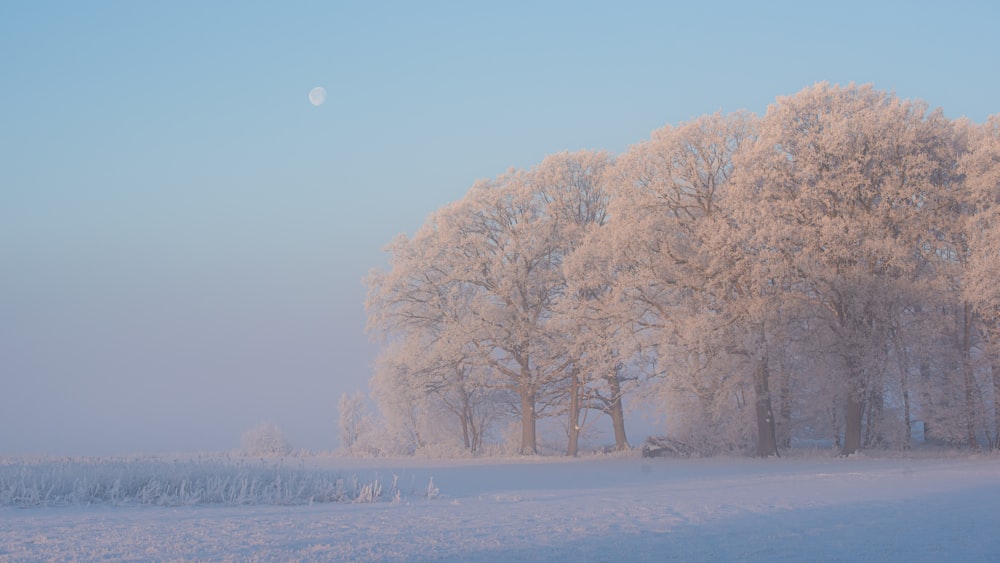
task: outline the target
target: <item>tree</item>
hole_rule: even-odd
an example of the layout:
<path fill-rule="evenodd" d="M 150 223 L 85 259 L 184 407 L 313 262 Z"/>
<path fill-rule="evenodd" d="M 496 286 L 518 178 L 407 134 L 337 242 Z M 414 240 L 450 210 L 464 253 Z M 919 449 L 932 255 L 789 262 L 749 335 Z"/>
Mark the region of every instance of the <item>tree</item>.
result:
<path fill-rule="evenodd" d="M 275 424 L 266 421 L 260 423 L 242 435 L 242 449 L 247 455 L 262 456 L 284 456 L 292 453 L 292 447 L 281 430 Z"/>
<path fill-rule="evenodd" d="M 991 376 L 993 418 L 991 448 L 1000 449 L 1000 283 L 1000 258 L 997 251 L 1000 247 L 1000 113 L 990 117 L 986 124 L 972 128 L 968 152 L 962 157 L 960 169 L 964 176 L 968 201 L 966 207 L 969 212 L 963 225 L 963 234 L 967 249 L 966 272 L 962 289 L 962 297 L 981 321 Z"/>
<path fill-rule="evenodd" d="M 623 396 L 652 401 L 667 415 L 670 435 L 705 453 L 745 451 L 768 457 L 791 445 L 792 435 L 832 437 L 844 455 L 865 447 L 908 446 L 913 418 L 924 418 L 926 434 L 976 447 L 982 434 L 1000 448 L 1000 296 L 996 249 L 1000 244 L 1000 116 L 981 126 L 949 121 L 920 101 L 903 100 L 868 86 L 819 84 L 776 100 L 761 120 L 747 113 L 717 114 L 661 129 L 617 158 L 597 152 L 557 153 L 530 170 L 514 170 L 473 186 L 464 198 L 434 213 L 412 238 L 400 237 L 390 245 L 390 269 L 369 275 L 369 330 L 380 335 L 385 345 L 372 384 L 389 428 L 412 450 L 444 439 L 476 451 L 491 424 L 505 412 L 520 419 L 520 451 L 537 452 L 536 421 L 543 416 L 562 416 L 567 430 L 567 454 L 574 455 L 591 411 L 610 415 L 617 448 L 627 448 Z"/>
<path fill-rule="evenodd" d="M 746 168 L 740 199 L 749 206 L 741 221 L 752 229 L 755 247 L 761 250 L 758 260 L 768 265 L 769 276 L 795 291 L 789 294 L 811 302 L 826 313 L 845 382 L 844 419 L 846 427 L 842 453 L 850 454 L 862 447 L 862 425 L 866 408 L 880 405 L 891 316 L 886 308 L 915 281 L 919 254 L 932 237 L 926 226 L 934 198 L 944 190 L 954 158 L 948 147 L 949 126 L 939 111 L 928 114 L 925 103 L 902 100 L 868 86 L 839 87 L 821 83 L 790 97 L 780 97 L 763 118 L 759 137 L 741 165 Z"/>
<path fill-rule="evenodd" d="M 427 445 L 430 438 L 429 425 L 441 426 L 436 413 L 443 410 L 457 417 L 462 442 L 465 448 L 473 452 L 478 450 L 493 418 L 499 411 L 499 405 L 489 403 L 499 398 L 491 388 L 490 371 L 484 365 L 469 313 L 478 288 L 453 275 L 454 259 L 439 227 L 451 217 L 445 210 L 433 215 L 414 238 L 398 237 L 388 249 L 392 254 L 389 271 L 373 271 L 366 280 L 369 287 L 368 310 L 370 331 L 381 334 L 384 345 L 372 381 L 378 403 L 391 432 L 402 448 L 411 451 Z"/>
<path fill-rule="evenodd" d="M 443 358 L 431 355 L 431 349 L 418 339 L 396 342 L 384 349 L 377 360 L 372 383 L 373 393 L 383 417 L 388 435 L 384 437 L 389 449 L 403 453 L 411 453 L 429 446 L 460 446 L 470 453 L 479 452 L 496 419 L 503 413 L 510 400 L 501 393 L 489 387 L 489 373 L 478 369 L 467 358 L 459 361 L 447 361 Z"/>
<path fill-rule="evenodd" d="M 560 336 L 561 355 L 568 365 L 566 376 L 569 382 L 564 388 L 567 435 L 567 456 L 577 456 L 580 435 L 589 411 L 595 409 L 611 417 L 617 449 L 623 450 L 629 447 L 625 432 L 621 362 L 618 358 L 619 348 L 607 316 L 588 314 L 600 310 L 594 306 L 605 288 L 595 291 L 600 284 L 600 273 L 588 269 L 574 268 L 573 257 L 584 246 L 584 241 L 607 223 L 609 193 L 605 186 L 606 174 L 613 161 L 607 153 L 583 151 L 576 153 L 562 153 L 548 157 L 532 171 L 537 188 L 545 200 L 545 213 L 558 230 L 553 236 L 559 241 L 560 269 L 565 289 L 552 310 L 551 326 Z"/>
<path fill-rule="evenodd" d="M 607 156 L 551 157 L 536 171 L 510 171 L 494 180 L 476 183 L 464 198 L 434 214 L 411 241 L 401 237 L 393 246 L 389 272 L 376 272 L 369 276 L 369 325 L 388 334 L 405 334 L 404 338 L 420 338 L 426 345 L 425 359 L 431 357 L 443 369 L 477 379 L 482 385 L 512 393 L 519 399 L 516 407 L 521 419 L 521 453 L 537 453 L 536 421 L 544 412 L 557 410 L 572 360 L 567 356 L 570 335 L 556 329 L 556 305 L 566 292 L 562 263 L 568 251 L 563 234 L 568 225 L 558 209 L 587 213 L 572 201 L 571 190 L 581 188 L 575 182 Z M 410 370 L 441 375 L 441 370 L 413 369 L 424 360 L 415 357 L 406 361 Z"/>
<path fill-rule="evenodd" d="M 341 396 L 338 407 L 341 438 L 341 448 L 350 453 L 355 453 L 364 445 L 363 438 L 369 430 L 370 422 L 365 403 L 366 399 L 364 394 L 359 391 L 351 395 L 345 393 Z"/>
<path fill-rule="evenodd" d="M 713 254 L 720 249 L 717 230 L 728 225 L 720 206 L 734 174 L 734 157 L 754 134 L 754 116 L 737 112 L 730 115 L 715 114 L 675 127 L 668 126 L 653 133 L 650 140 L 633 147 L 618 160 L 612 178 L 614 190 L 610 208 L 611 222 L 603 240 L 596 240 L 615 275 L 616 299 L 631 304 L 630 310 L 617 313 L 627 317 L 634 338 L 644 342 L 634 349 L 654 347 L 657 359 L 656 379 L 665 383 L 665 399 L 682 418 L 672 425 L 692 441 L 725 448 L 742 441 L 746 425 L 736 411 L 742 410 L 745 378 L 734 376 L 741 368 L 736 365 L 746 353 L 732 346 L 736 324 L 732 285 L 721 280 L 728 272 L 717 264 L 718 256 Z M 766 385 L 759 391 L 763 403 L 771 401 Z M 720 424 L 732 425 L 735 435 L 717 430 Z M 758 378 L 766 376 L 766 369 L 757 369 Z"/>

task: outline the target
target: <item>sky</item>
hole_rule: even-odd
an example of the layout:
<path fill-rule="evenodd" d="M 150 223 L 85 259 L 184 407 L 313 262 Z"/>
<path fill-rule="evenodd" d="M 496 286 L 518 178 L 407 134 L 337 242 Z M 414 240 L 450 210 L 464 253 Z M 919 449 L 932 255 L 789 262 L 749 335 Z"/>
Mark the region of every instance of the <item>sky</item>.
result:
<path fill-rule="evenodd" d="M 812 6 L 804 2 L 215 2 L 62 2 L 14 0 L 0 6 L 0 454 L 100 455 L 225 450 L 239 447 L 241 435 L 261 421 L 274 422 L 299 449 L 331 450 L 339 446 L 336 406 L 341 394 L 366 390 L 378 348 L 365 333 L 363 276 L 388 262 L 383 248 L 397 233 L 413 234 L 430 212 L 463 196 L 477 179 L 492 178 L 512 167 L 529 168 L 555 152 L 598 148 L 620 153 L 658 128 L 722 110 L 764 113 L 770 102 L 820 81 L 868 83 L 979 123 L 1000 110 L 1000 5 L 993 2 L 846 2 Z M 328 90 L 325 103 L 314 107 L 307 94 L 318 85 Z"/>

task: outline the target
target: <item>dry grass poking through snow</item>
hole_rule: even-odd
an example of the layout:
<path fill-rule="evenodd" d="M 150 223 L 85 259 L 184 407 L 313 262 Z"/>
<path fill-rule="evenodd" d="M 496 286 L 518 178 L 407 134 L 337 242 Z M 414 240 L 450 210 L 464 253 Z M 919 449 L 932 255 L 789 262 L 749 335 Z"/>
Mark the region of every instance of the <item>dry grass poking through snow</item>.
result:
<path fill-rule="evenodd" d="M 364 479 L 332 470 L 309 468 L 303 464 L 274 459 L 218 458 L 187 460 L 168 460 L 152 457 L 139 458 L 47 459 L 32 460 L 16 459 L 0 460 L 0 506 L 26 507 L 105 504 L 110 505 L 296 505 L 333 502 L 369 503 L 385 500 L 399 502 L 403 497 L 430 496 L 435 489 L 432 481 L 426 488 L 403 491 L 395 475 L 379 476 Z"/>

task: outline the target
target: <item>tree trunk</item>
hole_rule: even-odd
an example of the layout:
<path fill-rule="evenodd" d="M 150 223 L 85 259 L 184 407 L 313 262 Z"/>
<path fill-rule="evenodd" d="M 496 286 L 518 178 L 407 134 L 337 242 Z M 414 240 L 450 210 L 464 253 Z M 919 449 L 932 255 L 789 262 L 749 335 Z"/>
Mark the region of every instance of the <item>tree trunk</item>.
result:
<path fill-rule="evenodd" d="M 979 450 L 975 429 L 976 416 L 975 399 L 975 382 L 972 370 L 971 351 L 972 346 L 973 312 L 971 303 L 965 301 L 963 305 L 962 334 L 962 348 L 961 352 L 965 397 L 966 442 L 971 450 Z"/>
<path fill-rule="evenodd" d="M 482 444 L 482 431 L 477 424 L 474 417 L 470 417 L 470 425 L 469 423 L 471 440 L 470 445 L 470 453 L 476 453 L 480 452 Z"/>
<path fill-rule="evenodd" d="M 836 405 L 836 401 L 829 408 L 829 418 L 832 434 L 832 440 L 835 448 L 839 449 L 842 447 L 841 432 L 841 426 L 838 414 L 839 410 Z"/>
<path fill-rule="evenodd" d="M 845 411 L 845 435 L 843 445 L 841 449 L 841 455 L 847 456 L 858 452 L 861 448 L 863 410 L 864 412 L 862 394 L 854 390 L 849 390 Z"/>
<path fill-rule="evenodd" d="M 609 407 L 609 412 L 612 422 L 615 439 L 615 451 L 626 451 L 631 449 L 627 439 L 624 419 L 624 415 L 621 386 L 617 374 L 613 373 L 609 378 L 609 385 L 612 395 Z"/>
<path fill-rule="evenodd" d="M 910 449 L 912 441 L 912 433 L 911 410 L 907 375 L 904 373 L 902 381 L 902 396 L 904 408 L 904 442 L 901 446 L 901 449 Z"/>
<path fill-rule="evenodd" d="M 577 370 L 575 368 L 571 370 L 570 378 L 569 403 L 568 438 L 567 452 L 566 455 L 570 457 L 576 457 L 578 453 L 578 447 L 580 432 L 580 410 L 581 412 L 580 381 Z"/>
<path fill-rule="evenodd" d="M 463 416 L 460 417 L 461 419 L 463 439 L 464 446 L 466 450 L 472 451 L 472 446 L 470 438 L 469 421 L 467 417 L 463 411 Z"/>
<path fill-rule="evenodd" d="M 864 426 L 865 434 L 863 443 L 865 448 L 882 448 L 885 444 L 885 440 L 882 428 L 884 417 L 884 395 L 879 380 L 873 380 L 867 393 L 867 399 L 865 400 L 866 422 Z"/>
<path fill-rule="evenodd" d="M 786 367 L 782 370 L 780 378 L 781 382 L 779 414 L 780 426 L 776 432 L 779 442 L 778 446 L 788 449 L 792 447 L 792 408 L 791 385 L 791 378 L 789 374 L 789 369 Z"/>
<path fill-rule="evenodd" d="M 846 362 L 848 374 L 847 398 L 844 415 L 845 433 L 843 445 L 841 449 L 841 455 L 847 456 L 858 452 L 862 447 L 862 431 L 864 411 L 864 400 L 866 393 L 865 381 L 861 366 L 859 366 L 859 359 L 853 356 L 852 352 L 848 351 Z"/>
<path fill-rule="evenodd" d="M 769 373 L 766 356 L 759 360 L 755 369 L 755 390 L 756 396 L 755 405 L 757 425 L 757 447 L 756 456 L 761 457 L 778 456 L 774 417 L 772 407 L 768 381 Z"/>
<path fill-rule="evenodd" d="M 466 450 L 474 451 L 474 449 L 470 433 L 470 427 L 472 423 L 472 419 L 469 394 L 462 389 L 461 391 L 461 413 L 460 417 L 462 428 L 464 446 Z"/>
<path fill-rule="evenodd" d="M 923 439 L 925 443 L 929 442 L 933 439 L 932 426 L 930 421 L 936 406 L 929 391 L 931 376 L 931 369 L 927 359 L 922 354 L 919 361 L 919 386 L 924 389 L 920 394 L 920 398 L 923 427 Z"/>
<path fill-rule="evenodd" d="M 903 442 L 900 446 L 901 449 L 910 449 L 912 438 L 911 405 L 909 393 L 909 371 L 910 367 L 909 356 L 906 345 L 902 340 L 898 328 L 893 328 L 891 332 L 892 342 L 895 350 L 895 354 L 900 374 L 901 389 L 903 404 L 903 409 L 904 435 Z"/>
<path fill-rule="evenodd" d="M 525 455 L 533 455 L 537 454 L 536 438 L 536 417 L 534 405 L 535 402 L 533 390 L 522 385 L 520 393 L 521 403 L 521 410 L 522 436 L 521 441 L 520 454 Z"/>

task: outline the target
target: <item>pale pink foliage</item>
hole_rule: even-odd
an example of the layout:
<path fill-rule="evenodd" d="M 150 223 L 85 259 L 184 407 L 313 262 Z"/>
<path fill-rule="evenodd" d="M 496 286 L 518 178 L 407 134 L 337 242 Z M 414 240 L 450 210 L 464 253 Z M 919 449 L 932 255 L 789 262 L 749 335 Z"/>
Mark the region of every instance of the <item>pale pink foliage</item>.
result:
<path fill-rule="evenodd" d="M 668 433 L 703 452 L 750 451 L 756 439 L 758 455 L 773 455 L 794 436 L 842 440 L 845 454 L 867 446 L 909 445 L 912 421 L 922 419 L 939 439 L 975 444 L 981 432 L 1000 445 L 1000 369 L 997 321 L 1000 308 L 1000 116 L 980 126 L 946 119 L 940 110 L 868 86 L 818 84 L 775 101 L 762 118 L 743 112 L 710 115 L 659 130 L 615 159 L 603 152 L 559 153 L 528 170 L 511 170 L 492 180 L 476 182 L 464 198 L 435 212 L 412 238 L 401 236 L 389 246 L 390 268 L 369 275 L 369 330 L 382 336 L 385 346 L 373 379 L 373 390 L 389 426 L 411 450 L 460 435 L 471 450 L 511 412 L 521 418 L 520 452 L 536 452 L 535 420 L 557 414 L 565 421 L 572 453 L 589 410 L 621 414 L 621 398 L 628 392 L 664 414 Z"/>

